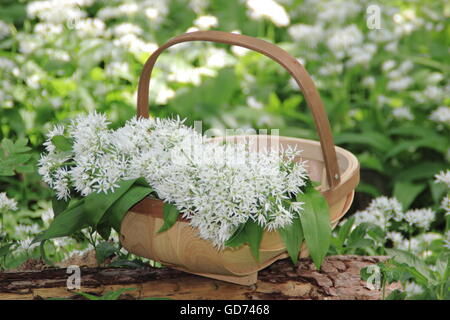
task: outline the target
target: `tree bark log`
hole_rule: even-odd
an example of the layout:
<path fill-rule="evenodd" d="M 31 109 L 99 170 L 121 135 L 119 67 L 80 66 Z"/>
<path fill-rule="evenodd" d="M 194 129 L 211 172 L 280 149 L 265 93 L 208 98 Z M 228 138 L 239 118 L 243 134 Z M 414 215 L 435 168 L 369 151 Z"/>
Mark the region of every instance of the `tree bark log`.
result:
<path fill-rule="evenodd" d="M 360 269 L 387 259 L 381 256 L 330 256 L 325 259 L 321 271 L 317 271 L 309 259 L 302 259 L 296 267 L 288 260 L 282 260 L 259 272 L 257 284 L 252 286 L 242 286 L 209 279 L 166 268 L 147 268 L 137 269 L 115 268 L 81 268 L 81 287 L 78 291 L 101 295 L 109 291 L 115 291 L 122 288 L 136 288 L 121 295 L 120 299 L 139 299 L 151 297 L 179 299 L 205 300 L 212 299 L 297 299 L 381 299 L 381 294 L 379 290 L 371 290 L 367 284 L 360 279 Z M 67 290 L 67 280 L 70 275 L 66 273 L 66 268 L 58 268 L 39 271 L 20 271 L 0 273 L 0 299 L 82 298 L 71 290 Z M 399 285 L 393 285 L 386 289 L 387 294 Z"/>

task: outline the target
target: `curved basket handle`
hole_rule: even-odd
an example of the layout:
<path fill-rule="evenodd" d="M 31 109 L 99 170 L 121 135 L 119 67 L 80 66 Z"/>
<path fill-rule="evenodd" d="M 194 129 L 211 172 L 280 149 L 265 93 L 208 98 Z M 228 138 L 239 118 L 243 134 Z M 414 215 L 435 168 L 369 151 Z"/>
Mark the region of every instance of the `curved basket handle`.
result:
<path fill-rule="evenodd" d="M 305 69 L 297 60 L 284 50 L 273 44 L 260 39 L 238 34 L 216 31 L 198 31 L 196 32 L 186 33 L 171 39 L 155 51 L 147 60 L 143 68 L 139 81 L 137 96 L 137 113 L 138 117 L 149 118 L 148 98 L 149 92 L 149 84 L 152 71 L 158 57 L 164 50 L 178 43 L 193 41 L 207 41 L 240 46 L 250 49 L 263 54 L 274 60 L 284 67 L 292 76 L 299 86 L 312 113 L 319 136 L 325 164 L 328 184 L 332 188 L 336 187 L 340 182 L 340 178 L 338 164 L 329 122 L 318 92 L 311 78 Z"/>

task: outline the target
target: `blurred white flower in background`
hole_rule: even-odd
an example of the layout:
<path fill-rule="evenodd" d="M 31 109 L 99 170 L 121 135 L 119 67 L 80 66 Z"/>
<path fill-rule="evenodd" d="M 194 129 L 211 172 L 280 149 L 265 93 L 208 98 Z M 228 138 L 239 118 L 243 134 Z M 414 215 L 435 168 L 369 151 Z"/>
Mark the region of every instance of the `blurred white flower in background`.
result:
<path fill-rule="evenodd" d="M 398 78 L 390 79 L 387 85 L 387 89 L 394 91 L 402 91 L 406 89 L 413 84 L 414 80 L 410 77 L 400 77 Z"/>
<path fill-rule="evenodd" d="M 206 50 L 205 54 L 206 62 L 205 66 L 209 68 L 218 69 L 225 67 L 223 66 L 232 65 L 235 61 L 235 59 L 225 50 L 212 47 Z"/>
<path fill-rule="evenodd" d="M 328 47 L 338 59 L 344 58 L 352 47 L 361 45 L 363 41 L 363 35 L 359 29 L 356 25 L 353 24 L 346 27 L 340 29 L 336 29 L 331 35 L 326 42 Z"/>
<path fill-rule="evenodd" d="M 400 107 L 398 108 L 394 108 L 392 112 L 393 117 L 399 120 L 413 120 L 414 118 L 414 116 L 409 107 Z"/>
<path fill-rule="evenodd" d="M 249 16 L 255 19 L 259 19 L 263 17 L 270 19 L 276 26 L 281 27 L 288 26 L 290 22 L 290 19 L 284 7 L 279 4 L 273 0 L 247 0 L 246 3 L 249 10 Z"/>
<path fill-rule="evenodd" d="M 411 296 L 418 295 L 424 292 L 424 291 L 423 287 L 419 285 L 414 282 L 407 282 L 405 285 L 404 289 L 407 294 L 407 296 Z"/>
<path fill-rule="evenodd" d="M 450 170 L 445 170 L 447 171 L 442 171 L 435 175 L 435 183 L 442 183 L 446 184 L 449 189 L 450 187 Z"/>
<path fill-rule="evenodd" d="M 343 70 L 343 65 L 342 63 L 332 64 L 329 63 L 319 68 L 321 69 L 319 69 L 318 73 L 321 75 L 326 76 L 338 74 L 341 74 Z"/>
<path fill-rule="evenodd" d="M 246 102 L 249 107 L 256 109 L 262 109 L 264 108 L 264 104 L 256 99 L 254 96 L 249 96 L 248 98 L 247 96 Z"/>
<path fill-rule="evenodd" d="M 445 244 L 444 246 L 449 249 L 450 249 L 450 230 L 448 230 L 445 235 L 446 235 Z"/>
<path fill-rule="evenodd" d="M 209 3 L 210 0 L 190 0 L 189 3 L 190 8 L 196 13 L 199 14 L 205 11 L 206 8 L 208 7 Z"/>
<path fill-rule="evenodd" d="M 376 45 L 371 43 L 366 43 L 368 44 L 364 44 L 361 46 L 356 46 L 349 48 L 348 53 L 350 59 L 346 62 L 346 66 L 351 67 L 353 67 L 357 65 L 368 66 L 373 57 L 377 50 L 377 46 Z"/>
<path fill-rule="evenodd" d="M 385 60 L 387 61 L 383 62 L 382 66 L 382 70 L 385 72 L 387 72 L 392 69 L 396 66 L 396 62 L 393 60 Z"/>
<path fill-rule="evenodd" d="M 113 34 L 117 37 L 119 37 L 131 34 L 137 35 L 141 35 L 144 31 L 138 25 L 131 23 L 126 22 L 114 26 L 112 30 L 113 30 Z"/>
<path fill-rule="evenodd" d="M 392 241 L 396 247 L 397 246 L 400 245 L 404 240 L 404 239 L 403 235 L 399 232 L 395 231 L 390 231 L 386 233 L 386 238 Z"/>
<path fill-rule="evenodd" d="M 197 27 L 202 30 L 207 30 L 211 28 L 219 26 L 218 25 L 218 21 L 217 17 L 210 15 L 206 15 L 208 16 L 203 16 L 197 17 L 194 21 L 194 25 Z"/>
<path fill-rule="evenodd" d="M 440 82 L 440 81 L 444 79 L 444 77 L 442 73 L 438 72 L 433 72 L 428 76 L 427 81 L 429 83 L 435 84 Z"/>
<path fill-rule="evenodd" d="M 0 55 L 0 69 L 1 71 L 5 71 L 14 72 L 14 70 L 18 70 L 15 62 L 5 57 L 1 57 Z"/>
<path fill-rule="evenodd" d="M 119 38 L 114 40 L 113 43 L 115 46 L 120 47 L 131 52 L 132 53 L 138 55 L 142 53 L 146 53 L 150 54 L 155 51 L 159 47 L 154 43 L 147 43 L 133 33 L 124 35 Z"/>
<path fill-rule="evenodd" d="M 127 62 L 117 61 L 113 61 L 105 66 L 105 74 L 108 76 L 119 77 L 128 76 L 130 73 L 129 65 Z"/>
<path fill-rule="evenodd" d="M 354 214 L 355 220 L 355 225 L 358 225 L 362 223 L 371 223 L 378 226 L 387 232 L 387 227 L 391 226 L 391 220 L 399 221 L 403 218 L 402 205 L 394 198 L 390 198 L 383 196 L 374 199 L 370 202 L 369 206 L 363 211 L 358 211 Z"/>
<path fill-rule="evenodd" d="M 18 209 L 16 200 L 8 198 L 5 192 L 1 192 L 0 195 L 0 212 L 3 213 L 10 211 L 14 211 Z"/>
<path fill-rule="evenodd" d="M 343 23 L 346 20 L 359 14 L 364 7 L 356 1 L 352 0 L 339 0 L 323 1 L 307 0 L 305 5 L 310 4 L 315 5 L 319 7 L 317 17 L 320 22 L 331 22 L 339 24 Z"/>
<path fill-rule="evenodd" d="M 439 87 L 435 85 L 428 85 L 423 92 L 425 96 L 426 97 L 432 101 L 437 102 L 439 102 L 444 98 L 445 94 L 442 88 Z"/>
<path fill-rule="evenodd" d="M 439 107 L 431 113 L 430 118 L 432 120 L 438 123 L 440 123 L 450 125 L 450 107 L 445 106 L 441 106 Z"/>
<path fill-rule="evenodd" d="M 21 240 L 19 240 L 18 245 L 17 249 L 16 247 L 16 252 L 19 253 L 21 253 L 31 251 L 39 246 L 40 244 L 39 242 L 35 243 L 31 243 L 33 242 L 33 238 L 29 237 L 28 238 Z"/>
<path fill-rule="evenodd" d="M 16 226 L 15 229 L 15 236 L 21 238 L 25 236 L 36 235 L 43 230 L 42 229 L 36 222 L 36 224 L 30 225 L 25 225 L 21 224 Z"/>
<path fill-rule="evenodd" d="M 375 78 L 372 76 L 367 76 L 363 78 L 362 81 L 363 86 L 368 87 L 366 88 L 371 88 L 375 86 L 376 82 Z"/>
<path fill-rule="evenodd" d="M 404 213 L 403 218 L 410 226 L 413 226 L 427 230 L 429 229 L 432 222 L 434 221 L 436 213 L 432 210 L 428 208 L 423 208 L 425 209 L 418 209 L 408 210 L 408 211 Z"/>
<path fill-rule="evenodd" d="M 1 40 L 6 37 L 10 34 L 10 28 L 8 24 L 1 20 L 0 21 L 0 40 Z"/>
<path fill-rule="evenodd" d="M 51 23 L 60 24 L 66 22 L 72 22 L 80 19 L 86 17 L 87 13 L 80 8 L 80 7 L 92 5 L 93 0 L 67 0 L 63 1 L 59 0 L 49 0 L 45 1 L 36 1 L 28 3 L 27 8 L 27 13 L 30 18 L 38 18 L 41 20 Z"/>
<path fill-rule="evenodd" d="M 74 27 L 76 31 L 80 37 L 100 37 L 104 35 L 105 33 L 106 26 L 104 22 L 100 19 L 96 18 L 88 18 L 86 19 L 81 19 L 76 21 Z"/>
<path fill-rule="evenodd" d="M 440 206 L 440 208 L 444 210 L 446 215 L 450 215 L 450 195 L 447 194 L 442 200 Z"/>
<path fill-rule="evenodd" d="M 39 22 L 41 23 L 37 23 L 34 27 L 34 32 L 43 36 L 44 37 L 53 37 L 58 35 L 62 33 L 63 31 L 63 25 L 59 24 L 50 23 L 44 22 Z"/>
<path fill-rule="evenodd" d="M 318 43 L 323 40 L 324 35 L 324 31 L 322 25 L 313 25 L 301 24 L 297 24 L 289 27 L 288 31 L 289 35 L 294 39 L 292 40 L 299 42 L 303 42 L 311 48 L 316 48 Z"/>

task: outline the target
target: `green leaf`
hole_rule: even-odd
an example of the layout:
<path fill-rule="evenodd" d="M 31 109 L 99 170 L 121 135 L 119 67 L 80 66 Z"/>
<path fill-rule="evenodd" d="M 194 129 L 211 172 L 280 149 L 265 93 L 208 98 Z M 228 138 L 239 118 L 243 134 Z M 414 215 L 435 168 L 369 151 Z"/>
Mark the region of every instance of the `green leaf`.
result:
<path fill-rule="evenodd" d="M 74 292 L 74 293 L 82 296 L 89 300 L 98 301 L 98 300 L 102 300 L 102 297 L 96 296 L 88 293 L 82 292 Z"/>
<path fill-rule="evenodd" d="M 259 251 L 260 245 L 262 238 L 264 229 L 258 223 L 254 221 L 250 218 L 242 227 L 240 226 L 233 236 L 225 242 L 225 245 L 231 247 L 237 247 L 242 245 L 246 243 L 248 244 L 253 255 L 256 260 L 259 261 Z"/>
<path fill-rule="evenodd" d="M 118 251 L 118 247 L 117 249 L 112 243 L 105 241 L 106 242 L 102 242 L 96 246 L 96 259 L 98 264 L 100 264 L 104 262 L 107 258 L 111 256 Z"/>
<path fill-rule="evenodd" d="M 58 151 L 71 151 L 72 149 L 72 141 L 69 139 L 61 135 L 55 135 L 51 140 L 51 141 Z"/>
<path fill-rule="evenodd" d="M 438 162 L 424 161 L 417 164 L 418 165 L 410 166 L 408 168 L 397 173 L 395 177 L 395 181 L 414 181 L 419 179 L 428 178 L 433 176 L 439 172 L 447 167 L 444 163 Z"/>
<path fill-rule="evenodd" d="M 387 300 L 405 300 L 407 294 L 405 293 L 407 292 L 403 292 L 397 289 L 396 289 L 390 293 L 386 299 Z"/>
<path fill-rule="evenodd" d="M 393 144 L 391 140 L 386 136 L 380 133 L 372 131 L 367 131 L 362 134 L 360 133 L 344 133 L 338 134 L 335 138 L 335 142 L 337 145 L 342 144 L 361 144 L 365 146 L 370 146 L 380 151 L 384 152 L 391 149 Z"/>
<path fill-rule="evenodd" d="M 114 192 L 102 193 L 92 193 L 84 198 L 84 207 L 86 219 L 86 223 L 92 226 L 96 226 L 102 218 L 106 212 L 119 198 L 127 192 L 136 181 L 136 179 L 132 180 L 121 181 L 118 188 Z"/>
<path fill-rule="evenodd" d="M 397 249 L 392 249 L 386 248 L 386 252 L 397 262 L 405 264 L 414 269 L 410 271 L 416 270 L 415 276 L 421 276 L 427 279 L 428 281 L 433 280 L 430 270 L 423 260 L 420 259 L 413 254 L 409 252 Z"/>
<path fill-rule="evenodd" d="M 328 205 L 325 199 L 321 194 L 321 193 L 312 187 L 308 187 L 303 194 L 297 194 L 297 201 L 304 202 L 304 209 L 300 216 L 303 231 L 307 246 L 312 259 L 317 268 L 319 269 L 326 254 L 329 248 L 331 240 L 331 229 Z"/>
<path fill-rule="evenodd" d="M 117 259 L 108 264 L 108 267 L 127 268 L 147 268 L 148 266 L 149 265 L 137 259 L 135 260 L 130 260 L 132 261 L 125 259 Z"/>
<path fill-rule="evenodd" d="M 4 150 L 5 150 L 7 154 L 9 154 L 13 153 L 14 149 L 14 144 L 10 139 L 6 138 L 5 137 L 2 141 L 1 145 Z"/>
<path fill-rule="evenodd" d="M 384 173 L 384 168 L 382 163 L 379 157 L 374 156 L 368 153 L 364 153 L 357 156 L 360 163 L 361 168 L 366 168 L 378 171 L 379 172 Z"/>
<path fill-rule="evenodd" d="M 1 247 L 0 248 L 0 257 L 6 256 L 7 255 L 11 252 L 11 248 L 14 244 L 15 243 L 10 243 L 5 245 Z"/>
<path fill-rule="evenodd" d="M 168 203 L 164 203 L 163 209 L 163 213 L 164 221 L 163 226 L 159 229 L 158 233 L 160 233 L 166 231 L 172 227 L 176 222 L 179 215 L 179 212 L 177 208 L 173 205 Z"/>
<path fill-rule="evenodd" d="M 285 244 L 290 257 L 294 264 L 297 264 L 302 242 L 304 238 L 303 233 L 302 227 L 300 219 L 297 215 L 293 220 L 291 224 L 285 227 L 277 230 L 280 236 Z"/>
<path fill-rule="evenodd" d="M 418 140 L 418 139 L 410 141 L 402 141 L 397 144 L 390 149 L 387 153 L 385 153 L 383 158 L 385 161 L 391 158 L 397 157 L 403 152 L 407 152 L 411 154 L 415 152 L 420 148 L 426 148 L 433 149 L 439 152 L 444 153 L 446 149 L 446 140 L 440 137 L 438 138 L 427 138 Z"/>
<path fill-rule="evenodd" d="M 377 197 L 381 195 L 380 191 L 374 186 L 371 184 L 360 182 L 357 187 L 356 191 L 359 192 L 365 193 L 370 195 L 373 197 Z"/>
<path fill-rule="evenodd" d="M 416 184 L 411 182 L 397 181 L 394 186 L 394 197 L 398 199 L 402 203 L 404 210 L 408 209 L 411 204 L 415 199 L 425 188 L 427 184 Z"/>
<path fill-rule="evenodd" d="M 124 292 L 133 291 L 137 289 L 135 288 L 122 288 L 115 291 L 110 291 L 101 297 L 101 300 L 117 300 Z"/>
<path fill-rule="evenodd" d="M 431 193 L 433 200 L 436 204 L 439 204 L 440 203 L 443 196 L 447 191 L 447 185 L 443 183 L 436 183 L 433 181 L 429 181 L 429 185 Z"/>
<path fill-rule="evenodd" d="M 450 253 L 448 252 L 442 252 L 438 257 L 436 263 L 436 270 L 439 274 L 442 280 L 446 280 L 449 279 L 450 273 Z"/>
<path fill-rule="evenodd" d="M 33 243 L 51 239 L 70 235 L 77 231 L 81 230 L 86 224 L 86 220 L 84 206 L 83 206 L 85 199 L 71 201 L 68 208 L 55 217 L 48 229 L 36 237 L 33 241 Z"/>
<path fill-rule="evenodd" d="M 46 240 L 42 241 L 41 242 L 39 248 L 40 249 L 40 253 L 41 257 L 45 263 L 46 264 L 50 266 L 55 267 L 54 263 L 47 257 L 45 250 L 45 244 Z"/>
<path fill-rule="evenodd" d="M 256 222 L 250 219 L 246 224 L 246 228 L 245 226 L 244 231 L 245 232 L 247 241 L 246 241 L 249 245 L 252 253 L 256 260 L 259 261 L 259 249 L 263 234 L 263 227 L 262 227 Z"/>
<path fill-rule="evenodd" d="M 108 241 L 111 234 L 111 225 L 110 227 L 107 223 L 103 223 L 101 222 L 97 225 L 96 229 L 97 233 L 105 240 Z"/>
<path fill-rule="evenodd" d="M 354 217 L 353 217 L 349 219 L 342 225 L 341 226 L 338 232 L 338 238 L 342 244 L 344 243 L 348 236 L 354 223 L 355 219 Z"/>
<path fill-rule="evenodd" d="M 226 246 L 235 247 L 239 246 L 245 243 L 245 239 L 243 239 L 242 235 L 244 234 L 242 233 L 246 225 L 246 223 L 242 223 L 244 224 L 240 224 L 233 234 L 225 243 Z"/>
<path fill-rule="evenodd" d="M 373 241 L 369 239 L 365 238 L 365 237 L 368 233 L 368 231 L 371 227 L 371 225 L 367 223 L 362 223 L 356 227 L 350 234 L 347 240 L 347 247 L 355 249 L 369 247 L 373 245 Z"/>
<path fill-rule="evenodd" d="M 52 206 L 54 214 L 55 217 L 65 210 L 68 206 L 69 205 L 69 201 L 59 200 L 55 197 L 53 197 L 52 202 Z"/>
<path fill-rule="evenodd" d="M 7 159 L 3 161 L 4 163 L 8 165 L 17 166 L 25 163 L 30 159 L 32 155 L 30 154 L 11 154 Z"/>
<path fill-rule="evenodd" d="M 34 173 L 35 171 L 35 167 L 32 165 L 25 165 L 17 167 L 14 169 L 18 172 L 16 173 L 22 173 L 24 174 L 29 173 Z"/>
<path fill-rule="evenodd" d="M 153 190 L 149 187 L 141 186 L 135 184 L 112 205 L 105 214 L 101 220 L 104 221 L 109 225 L 113 227 L 117 232 L 120 232 L 120 228 L 123 217 L 128 212 L 130 208 L 150 194 Z"/>
<path fill-rule="evenodd" d="M 15 174 L 14 170 L 11 168 L 6 166 L 4 163 L 0 162 L 0 176 L 14 176 Z"/>

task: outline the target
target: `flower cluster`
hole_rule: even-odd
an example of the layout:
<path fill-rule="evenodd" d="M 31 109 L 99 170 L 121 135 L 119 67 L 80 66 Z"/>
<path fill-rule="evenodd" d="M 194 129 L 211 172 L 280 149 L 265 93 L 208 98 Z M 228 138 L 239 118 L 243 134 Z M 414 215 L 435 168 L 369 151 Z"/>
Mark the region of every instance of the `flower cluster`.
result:
<path fill-rule="evenodd" d="M 383 230 L 388 231 L 393 222 L 405 222 L 410 226 L 420 228 L 424 230 L 428 230 L 431 224 L 435 219 L 436 213 L 432 210 L 428 208 L 418 209 L 412 209 L 407 211 L 403 211 L 402 206 L 398 200 L 394 198 L 388 198 L 384 196 L 373 199 L 369 205 L 365 210 L 356 212 L 355 215 L 355 225 L 358 225 L 362 223 L 370 223 L 381 227 Z"/>
<path fill-rule="evenodd" d="M 13 211 L 17 210 L 17 204 L 16 200 L 8 198 L 6 194 L 7 193 L 2 192 L 1 194 L 0 192 L 0 213 L 8 212 L 9 211 Z"/>
<path fill-rule="evenodd" d="M 252 151 L 252 140 L 247 143 L 210 143 L 192 128 L 186 126 L 178 119 L 133 119 L 117 130 L 108 129 L 108 122 L 103 115 L 95 113 L 76 118 L 67 129 L 59 125 L 47 135 L 48 139 L 45 144 L 47 151 L 40 160 L 39 172 L 43 178 L 56 192 L 58 198 L 67 200 L 73 190 L 85 197 L 93 192 L 106 192 L 114 190 L 122 180 L 144 177 L 159 198 L 166 202 L 174 204 L 193 227 L 197 227 L 202 238 L 212 241 L 217 247 L 221 247 L 240 225 L 251 219 L 270 230 L 280 228 L 290 224 L 294 216 L 302 211 L 301 203 L 291 201 L 297 193 L 301 192 L 308 180 L 305 162 L 299 160 L 300 152 L 291 148 L 279 151 L 271 148 L 260 148 L 260 152 Z M 59 135 L 64 135 L 74 141 L 70 151 L 60 151 L 51 139 Z"/>
<path fill-rule="evenodd" d="M 356 212 L 354 216 L 355 218 L 355 225 L 358 225 L 362 223 L 370 223 L 378 226 L 384 229 L 388 228 L 391 224 L 392 220 L 399 221 L 402 219 L 402 205 L 394 198 L 388 198 L 384 196 L 372 200 L 368 207 L 365 210 Z"/>

